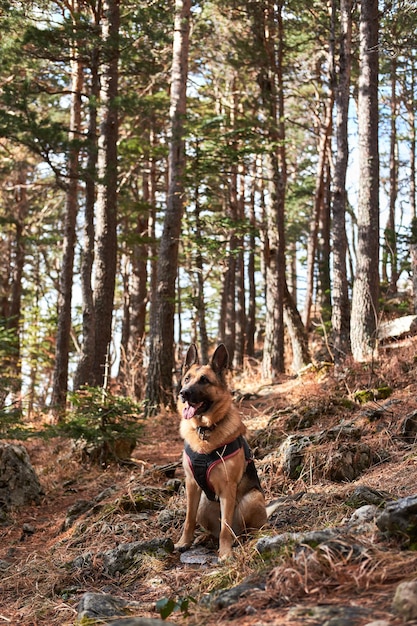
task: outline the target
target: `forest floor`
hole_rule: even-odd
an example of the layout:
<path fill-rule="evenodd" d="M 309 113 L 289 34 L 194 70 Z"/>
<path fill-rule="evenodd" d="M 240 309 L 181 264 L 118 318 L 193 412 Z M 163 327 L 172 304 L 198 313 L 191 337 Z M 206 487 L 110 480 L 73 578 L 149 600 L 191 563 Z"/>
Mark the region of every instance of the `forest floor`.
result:
<path fill-rule="evenodd" d="M 179 462 L 183 445 L 178 433 L 178 415 L 162 414 L 146 421 L 142 437 L 133 454 L 133 464 L 126 466 L 83 465 L 74 453 L 70 442 L 61 439 L 47 442 L 37 439 L 24 443 L 45 492 L 41 505 L 25 507 L 13 513 L 8 523 L 0 528 L 0 565 L 4 560 L 10 567 L 0 570 L 0 624 L 19 626 L 65 626 L 76 624 L 78 602 L 86 591 L 107 593 L 141 603 L 133 615 L 158 618 L 154 603 L 163 598 L 190 599 L 189 615 L 180 610 L 168 616 L 168 621 L 188 625 L 238 624 L 244 626 L 319 624 L 329 623 L 329 617 L 320 619 L 311 607 L 329 606 L 360 607 L 367 610 L 354 624 L 365 624 L 380 618 L 392 626 L 402 623 L 391 609 L 393 595 L 399 582 L 417 576 L 416 553 L 384 542 L 374 533 L 371 538 L 373 559 L 366 567 L 335 564 L 323 575 L 309 571 L 282 556 L 262 561 L 254 548 L 256 537 L 236 546 L 234 562 L 219 565 L 212 561 L 201 565 L 182 562 L 176 552 L 163 559 L 149 556 L 140 567 L 117 578 L 107 576 L 100 566 L 100 554 L 120 544 L 168 536 L 176 541 L 180 532 L 182 512 L 185 504 L 183 491 L 173 495 L 167 505 L 167 509 L 178 513 L 168 530 L 161 530 L 160 511 L 127 511 L 117 507 L 81 516 L 68 529 L 63 526 L 70 507 L 81 501 L 91 500 L 110 487 L 108 502 L 115 502 L 138 486 L 163 487 L 167 479 L 158 470 L 161 466 Z M 285 377 L 274 385 L 262 386 L 254 370 L 235 380 L 236 399 L 248 427 L 249 439 L 265 441 L 273 425 L 274 436 L 284 429 L 289 410 L 301 412 L 306 405 L 315 417 L 314 429 L 322 429 L 353 418 L 361 427 L 363 440 L 375 448 L 389 450 L 389 458 L 369 468 L 353 482 L 338 483 L 315 478 L 307 466 L 298 479 L 292 480 L 260 459 L 258 468 L 268 501 L 286 496 L 271 525 L 260 533 L 266 534 L 327 528 L 341 523 L 354 512 L 348 498 L 357 485 L 366 485 L 398 498 L 417 493 L 417 451 L 415 446 L 402 444 L 399 435 L 399 426 L 404 417 L 416 411 L 417 387 L 417 339 L 408 339 L 389 348 L 373 366 L 353 366 L 336 375 L 332 367 L 313 369 L 298 377 Z M 231 606 L 215 610 L 205 606 L 200 600 L 214 590 L 231 587 L 249 578 L 266 580 L 266 588 L 254 591 Z M 329 399 L 353 399 L 355 391 L 379 387 L 382 383 L 393 388 L 389 407 L 372 420 L 366 418 L 366 407 L 376 410 L 384 404 L 376 400 L 347 410 L 342 403 L 329 403 Z M 92 555 L 92 566 L 75 568 L 69 564 L 87 552 Z M 177 466 L 176 477 L 183 478 L 182 468 Z"/>

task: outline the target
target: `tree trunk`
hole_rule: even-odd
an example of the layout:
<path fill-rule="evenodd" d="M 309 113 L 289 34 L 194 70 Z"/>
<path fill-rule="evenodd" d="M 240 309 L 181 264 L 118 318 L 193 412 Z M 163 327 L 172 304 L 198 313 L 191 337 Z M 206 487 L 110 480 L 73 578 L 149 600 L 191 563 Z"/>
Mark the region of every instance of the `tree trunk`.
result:
<path fill-rule="evenodd" d="M 224 278 L 222 298 L 224 303 L 223 306 L 225 312 L 224 323 L 224 337 L 220 336 L 220 340 L 224 342 L 227 348 L 229 355 L 229 364 L 234 363 L 236 343 L 236 292 L 238 276 L 237 277 L 238 266 L 236 254 L 238 243 L 235 226 L 237 220 L 238 202 L 237 183 L 238 173 L 236 164 L 232 164 L 229 185 L 229 195 L 227 199 L 227 207 L 226 212 L 232 225 L 229 231 L 229 240 L 227 245 L 228 255 L 226 261 L 227 267 Z M 232 104 L 232 113 L 234 118 L 235 111 L 234 104 Z M 232 145 L 231 149 L 236 151 L 236 145 Z"/>
<path fill-rule="evenodd" d="M 71 97 L 68 168 L 68 179 L 64 223 L 63 257 L 60 275 L 60 283 L 58 299 L 58 315 L 55 362 L 53 386 L 51 403 L 56 417 L 59 418 L 60 411 L 65 408 L 68 388 L 68 371 L 71 327 L 72 299 L 75 246 L 76 238 L 76 221 L 78 209 L 79 163 L 81 118 L 81 98 L 83 82 L 83 69 L 78 57 L 78 48 L 75 42 L 75 21 L 80 10 L 79 2 L 75 2 L 72 7 L 74 32 L 74 41 L 71 62 Z"/>
<path fill-rule="evenodd" d="M 138 399 L 142 397 L 144 384 L 143 367 L 143 352 L 146 321 L 146 307 L 148 299 L 148 288 L 147 284 L 148 272 L 147 264 L 148 260 L 148 247 L 146 241 L 149 225 L 149 214 L 138 215 L 136 230 L 139 241 L 133 246 L 131 273 L 129 284 L 129 327 L 127 341 L 125 366 L 127 370 L 124 375 L 128 383 L 128 394 Z M 150 206 L 151 201 L 148 174 L 143 179 L 143 200 Z"/>
<path fill-rule="evenodd" d="M 360 15 L 360 57 L 358 111 L 359 139 L 359 196 L 357 222 L 358 236 L 355 278 L 353 286 L 351 336 L 352 351 L 355 361 L 362 362 L 371 359 L 375 352 L 375 346 L 378 316 L 379 274 L 379 167 L 378 140 L 378 0 L 362 0 Z"/>
<path fill-rule="evenodd" d="M 417 244 L 413 242 L 410 246 L 411 271 L 412 278 L 413 294 L 413 310 L 414 314 L 417 314 Z"/>
<path fill-rule="evenodd" d="M 96 192 L 97 158 L 98 153 L 97 144 L 97 104 L 99 97 L 99 50 L 95 46 L 92 51 L 90 70 L 90 94 L 88 106 L 87 157 L 85 180 L 85 201 L 80 276 L 82 299 L 82 334 L 83 338 L 80 357 L 74 377 L 74 390 L 78 389 L 83 385 L 94 385 L 93 366 L 95 350 L 95 316 L 92 280 L 94 260 L 94 216 Z M 100 16 L 96 15 L 94 24 L 98 27 Z"/>
<path fill-rule="evenodd" d="M 328 152 L 332 129 L 332 114 L 334 98 L 334 93 L 331 85 L 325 108 L 325 118 L 319 130 L 318 167 L 316 177 L 315 193 L 313 213 L 308 241 L 307 258 L 307 275 L 306 292 L 303 315 L 303 322 L 305 327 L 308 331 L 310 325 L 311 313 L 314 291 L 314 272 L 316 264 L 320 219 L 324 209 L 325 185 L 326 175 L 328 164 Z M 330 75 L 332 75 L 331 62 L 329 62 L 330 70 Z M 331 61 L 330 53 L 327 60 Z M 323 68 L 319 68 L 320 74 Z"/>
<path fill-rule="evenodd" d="M 416 59 L 414 54 L 411 59 L 410 80 L 410 96 L 406 98 L 407 102 L 406 104 L 408 112 L 409 125 L 410 145 L 409 151 L 410 157 L 410 210 L 412 219 L 417 217 L 416 204 L 416 147 L 417 141 L 416 118 L 415 103 L 414 96 L 417 84 L 416 77 Z"/>
<path fill-rule="evenodd" d="M 28 175 L 28 164 L 22 159 L 15 164 L 17 169 L 14 196 L 15 205 L 13 209 L 15 232 L 14 241 L 12 245 L 13 251 L 12 263 L 10 265 L 12 269 L 11 282 L 11 294 L 7 309 L 4 313 L 7 318 L 7 328 L 13 332 L 12 341 L 8 354 L 3 360 L 3 367 L 7 370 L 7 374 L 10 379 L 12 393 L 17 404 L 21 405 L 21 389 L 22 381 L 20 336 L 22 295 L 23 287 L 22 282 L 26 253 L 26 247 L 25 224 L 29 209 L 27 193 Z"/>
<path fill-rule="evenodd" d="M 395 56 L 391 61 L 390 65 L 391 79 L 391 92 L 390 105 L 391 109 L 390 122 L 390 149 L 389 172 L 389 213 L 384 235 L 385 235 L 385 251 L 382 265 L 383 269 L 382 278 L 386 284 L 389 293 L 396 293 L 398 277 L 398 262 L 397 239 L 395 215 L 398 191 L 398 156 L 397 133 L 397 124 L 398 106 L 396 90 L 397 80 L 396 76 L 397 72 L 397 61 Z M 391 268 L 388 274 L 388 264 Z"/>
<path fill-rule="evenodd" d="M 411 59 L 410 78 L 410 95 L 406 100 L 408 113 L 410 132 L 410 146 L 409 150 L 410 158 L 410 201 L 411 223 L 410 255 L 411 259 L 411 271 L 413 290 L 413 312 L 417 314 L 417 224 L 416 201 L 416 132 L 416 120 L 414 102 L 414 96 L 416 84 L 415 73 L 415 59 L 413 54 Z"/>
<path fill-rule="evenodd" d="M 150 339 L 146 394 L 146 411 L 148 415 L 155 414 L 161 405 L 173 407 L 174 401 L 172 385 L 172 378 L 174 366 L 174 335 L 175 289 L 178 261 L 179 241 L 184 200 L 185 143 L 184 138 L 184 119 L 186 112 L 186 89 L 188 70 L 188 58 L 191 0 L 176 0 L 175 11 L 170 113 L 171 133 L 169 148 L 169 173 L 167 205 L 162 236 L 159 251 L 157 271 L 157 284 L 151 309 Z"/>
<path fill-rule="evenodd" d="M 236 260 L 235 255 L 230 253 L 236 246 L 236 236 L 231 231 L 229 243 L 229 255 L 227 259 L 227 266 L 224 275 L 222 297 L 222 310 L 224 314 L 221 321 L 220 328 L 224 328 L 223 333 L 220 329 L 219 336 L 220 340 L 225 344 L 228 350 L 230 362 L 234 358 L 236 323 L 235 289 L 236 291 Z"/>
<path fill-rule="evenodd" d="M 320 312 L 320 318 L 322 323 L 326 323 L 330 321 L 331 317 L 331 297 L 330 258 L 331 254 L 330 245 L 330 233 L 331 229 L 330 210 L 331 203 L 330 200 L 330 163 L 327 161 L 324 183 L 324 191 L 322 207 L 320 214 L 317 262 L 318 269 L 317 286 L 318 301 Z"/>
<path fill-rule="evenodd" d="M 285 234 L 284 230 L 286 174 L 283 80 L 282 68 L 283 50 L 282 3 L 275 4 L 268 1 L 264 6 L 254 7 L 254 33 L 262 58 L 258 79 L 261 90 L 262 105 L 265 113 L 270 149 L 266 156 L 266 172 L 268 183 L 268 195 L 266 203 L 266 225 L 264 255 L 265 268 L 266 304 L 265 338 L 262 367 L 263 378 L 272 379 L 285 370 L 284 353 L 284 297 L 286 280 L 285 273 Z"/>
<path fill-rule="evenodd" d="M 203 257 L 200 244 L 197 243 L 196 257 L 195 262 L 196 266 L 197 280 L 196 306 L 199 330 L 201 358 L 203 363 L 207 363 L 209 358 L 209 342 L 206 321 L 204 283 L 204 277 L 203 273 L 204 269 Z M 200 195 L 198 185 L 197 185 L 195 197 L 195 211 L 196 227 L 195 225 L 197 241 L 201 240 Z"/>
<path fill-rule="evenodd" d="M 333 356 L 336 364 L 341 362 L 350 351 L 350 307 L 348 290 L 347 263 L 346 204 L 347 200 L 346 185 L 346 178 L 348 159 L 348 118 L 351 63 L 352 13 L 352 0 L 340 0 L 340 27 L 338 83 L 336 89 L 336 153 L 334 161 L 332 214 L 333 218 L 332 232 L 333 266 L 332 311 L 332 324 Z"/>
<path fill-rule="evenodd" d="M 280 191 L 280 173 L 277 159 L 273 154 L 269 159 L 269 166 L 267 170 L 267 174 L 270 181 L 268 199 L 266 205 L 266 231 L 265 235 L 266 245 L 264 252 L 266 274 L 265 278 L 266 292 L 266 308 L 265 337 L 262 367 L 263 378 L 274 380 L 278 374 L 284 372 L 285 367 L 284 358 L 284 299 L 281 293 L 282 288 L 285 283 L 280 277 L 282 273 L 279 260 L 280 232 L 278 228 L 280 217 L 281 202 L 279 197 Z"/>
<path fill-rule="evenodd" d="M 255 255 L 256 243 L 255 232 L 256 226 L 255 203 L 255 190 L 256 170 L 257 166 L 255 161 L 249 205 L 249 214 L 250 230 L 248 240 L 247 285 L 248 285 L 247 294 L 246 337 L 246 346 L 245 350 L 248 357 L 255 357 L 255 351 L 256 312 L 256 294 L 255 271 Z"/>
<path fill-rule="evenodd" d="M 311 359 L 308 347 L 308 339 L 306 331 L 300 315 L 295 305 L 295 303 L 289 291 L 287 286 L 285 286 L 284 319 L 291 340 L 292 352 L 292 369 L 295 374 L 302 368 L 311 362 Z"/>
<path fill-rule="evenodd" d="M 105 0 L 103 4 L 102 31 L 103 47 L 103 61 L 101 71 L 100 108 L 99 110 L 100 124 L 98 146 L 98 180 L 96 212 L 97 217 L 96 230 L 94 293 L 95 327 L 95 350 L 93 368 L 93 377 L 95 386 L 102 386 L 105 382 L 105 373 L 112 334 L 112 321 L 116 271 L 117 253 L 117 157 L 118 122 L 117 100 L 118 92 L 119 30 L 120 20 L 120 0 Z"/>

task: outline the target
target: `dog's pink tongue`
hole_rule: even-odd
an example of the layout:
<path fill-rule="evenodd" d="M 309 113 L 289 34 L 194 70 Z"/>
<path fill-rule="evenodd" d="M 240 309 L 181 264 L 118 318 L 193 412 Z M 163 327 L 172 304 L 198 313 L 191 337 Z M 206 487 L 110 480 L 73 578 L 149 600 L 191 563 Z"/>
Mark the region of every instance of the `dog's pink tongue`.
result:
<path fill-rule="evenodd" d="M 190 419 L 194 416 L 201 403 L 198 404 L 193 406 L 186 402 L 184 407 L 183 410 L 183 417 L 186 419 Z"/>

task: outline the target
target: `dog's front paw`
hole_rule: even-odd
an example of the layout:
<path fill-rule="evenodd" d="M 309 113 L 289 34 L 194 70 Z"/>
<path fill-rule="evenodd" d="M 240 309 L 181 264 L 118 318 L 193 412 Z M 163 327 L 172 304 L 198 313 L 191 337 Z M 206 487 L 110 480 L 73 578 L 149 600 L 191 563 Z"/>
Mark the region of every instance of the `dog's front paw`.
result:
<path fill-rule="evenodd" d="M 232 549 L 226 549 L 228 550 L 219 551 L 219 553 L 218 560 L 220 564 L 224 564 L 229 562 L 233 560 L 233 553 Z"/>
<path fill-rule="evenodd" d="M 184 552 L 188 550 L 191 547 L 192 543 L 193 542 L 185 542 L 179 541 L 178 543 L 174 544 L 174 549 L 175 551 Z"/>

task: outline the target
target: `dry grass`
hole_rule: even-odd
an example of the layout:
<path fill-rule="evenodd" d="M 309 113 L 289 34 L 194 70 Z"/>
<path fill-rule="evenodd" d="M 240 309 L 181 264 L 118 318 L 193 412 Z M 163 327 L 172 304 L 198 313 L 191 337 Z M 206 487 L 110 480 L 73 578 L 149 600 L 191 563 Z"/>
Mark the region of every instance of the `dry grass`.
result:
<path fill-rule="evenodd" d="M 265 561 L 255 550 L 255 538 L 237 545 L 233 562 L 220 566 L 201 567 L 181 563 L 177 553 L 164 558 L 146 557 L 138 567 L 115 578 L 109 578 L 103 567 L 102 553 L 124 543 L 168 536 L 175 540 L 179 534 L 185 505 L 183 491 L 166 498 L 159 490 L 167 482 L 156 466 L 178 462 L 182 449 L 176 416 L 164 415 L 147 422 L 143 440 L 134 452 L 135 463 L 127 468 L 112 466 L 104 470 L 95 466 L 83 466 L 75 456 L 69 442 L 61 439 L 53 442 L 33 441 L 26 445 L 45 492 L 43 505 L 25 508 L 13 514 L 9 525 L 0 528 L 0 558 L 11 565 L 2 575 L 0 590 L 0 623 L 24 626 L 67 626 L 75 624 L 77 601 L 87 590 L 110 593 L 142 602 L 141 615 L 155 617 L 154 604 L 160 598 L 202 597 L 212 592 L 238 584 L 250 576 L 265 581 L 265 591 L 254 591 L 232 607 L 214 613 L 207 607 L 191 605 L 189 617 L 176 613 L 168 619 L 192 626 L 203 623 L 207 626 L 238 620 L 239 626 L 253 626 L 271 620 L 286 626 L 299 623 L 287 610 L 295 604 L 355 601 L 373 607 L 395 624 L 395 618 L 388 613 L 393 590 L 399 581 L 416 575 L 417 557 L 414 553 L 386 543 L 373 534 L 361 537 L 362 554 L 325 548 L 288 550 Z M 245 373 L 234 381 L 237 399 L 260 457 L 257 463 L 268 501 L 282 497 L 282 503 L 265 534 L 320 529 L 342 524 L 353 512 L 348 499 L 358 484 L 386 491 L 397 497 L 414 494 L 417 457 L 414 449 L 406 446 L 399 436 L 401 420 L 415 409 L 417 390 L 415 357 L 416 342 L 408 341 L 402 353 L 388 354 L 375 368 L 351 365 L 337 375 L 329 369 L 308 372 L 301 378 L 284 377 L 277 385 L 263 386 L 253 363 L 248 364 Z M 335 483 L 317 476 L 318 447 L 308 456 L 298 479 L 288 479 L 269 455 L 290 432 L 308 434 L 334 426 L 342 420 L 353 421 L 361 429 L 363 441 L 374 449 L 389 451 L 389 461 L 371 467 L 352 483 Z M 379 381 L 393 386 L 395 402 L 374 421 L 368 419 L 359 405 L 348 408 L 340 399 L 352 399 L 356 390 L 376 386 Z M 160 525 L 158 511 L 139 511 L 134 508 L 135 490 L 140 486 L 154 488 L 154 497 L 171 511 L 172 518 Z M 81 500 L 91 500 L 108 487 L 113 489 L 96 510 L 84 513 L 65 532 L 62 526 L 70 506 Z M 310 425 L 298 432 L 297 417 L 304 418 L 308 411 L 315 417 Z M 325 455 L 338 444 L 334 441 L 321 444 L 320 454 Z M 30 536 L 22 532 L 23 524 L 33 525 L 34 533 Z M 83 555 L 88 558 L 81 568 L 72 563 Z M 252 394 L 240 402 L 243 392 Z"/>

